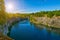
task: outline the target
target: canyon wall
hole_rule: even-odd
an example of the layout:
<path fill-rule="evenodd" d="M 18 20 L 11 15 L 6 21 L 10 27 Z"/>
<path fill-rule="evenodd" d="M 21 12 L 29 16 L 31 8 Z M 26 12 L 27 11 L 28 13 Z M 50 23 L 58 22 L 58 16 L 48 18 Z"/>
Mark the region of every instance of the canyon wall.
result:
<path fill-rule="evenodd" d="M 46 17 L 38 17 L 32 16 L 34 17 L 30 18 L 30 22 L 35 23 L 33 24 L 38 24 L 41 25 L 39 24 L 50 26 L 48 27 L 53 27 L 60 28 L 60 16 L 56 16 L 58 17 L 54 16 L 52 18 Z"/>

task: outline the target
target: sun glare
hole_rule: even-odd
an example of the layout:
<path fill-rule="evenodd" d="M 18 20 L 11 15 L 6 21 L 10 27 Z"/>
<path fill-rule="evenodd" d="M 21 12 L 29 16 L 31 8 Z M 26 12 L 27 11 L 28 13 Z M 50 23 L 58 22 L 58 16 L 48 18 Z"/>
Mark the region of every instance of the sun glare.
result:
<path fill-rule="evenodd" d="M 14 10 L 14 5 L 12 3 L 8 3 L 7 5 L 6 3 L 6 10 L 9 12 Z"/>

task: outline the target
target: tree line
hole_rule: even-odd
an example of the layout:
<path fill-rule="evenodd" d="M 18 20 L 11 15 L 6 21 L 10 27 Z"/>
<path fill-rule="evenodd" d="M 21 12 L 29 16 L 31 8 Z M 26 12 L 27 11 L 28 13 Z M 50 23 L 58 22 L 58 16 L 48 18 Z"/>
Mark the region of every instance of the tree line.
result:
<path fill-rule="evenodd" d="M 40 17 L 45 16 L 49 17 L 53 17 L 55 15 L 56 16 L 60 16 L 60 10 L 56 10 L 54 11 L 43 11 L 34 13 L 30 14 L 36 16 Z"/>

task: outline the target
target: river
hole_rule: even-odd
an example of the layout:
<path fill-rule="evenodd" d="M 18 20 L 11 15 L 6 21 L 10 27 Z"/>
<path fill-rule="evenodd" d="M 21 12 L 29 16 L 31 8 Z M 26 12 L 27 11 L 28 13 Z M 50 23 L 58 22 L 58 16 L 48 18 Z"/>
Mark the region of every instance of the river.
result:
<path fill-rule="evenodd" d="M 15 25 L 13 25 L 13 27 L 11 29 L 10 33 L 10 37 L 16 40 L 60 40 L 60 35 L 59 34 L 52 31 L 48 31 L 47 28 L 43 27 L 44 28 L 40 28 L 36 27 L 33 23 L 32 25 L 29 20 L 25 20 L 25 21 L 20 22 Z M 42 27 L 42 26 L 41 25 L 41 27 Z"/>

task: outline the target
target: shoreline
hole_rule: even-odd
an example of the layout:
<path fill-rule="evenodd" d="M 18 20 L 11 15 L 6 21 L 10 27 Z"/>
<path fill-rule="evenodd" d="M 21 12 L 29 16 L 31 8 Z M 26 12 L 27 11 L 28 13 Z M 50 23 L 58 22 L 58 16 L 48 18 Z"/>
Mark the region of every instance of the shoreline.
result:
<path fill-rule="evenodd" d="M 59 17 L 55 17 L 55 16 L 51 18 L 47 17 L 38 17 L 32 16 L 34 17 L 30 18 L 30 22 L 36 25 L 42 25 L 55 28 L 60 28 L 60 15 Z"/>

